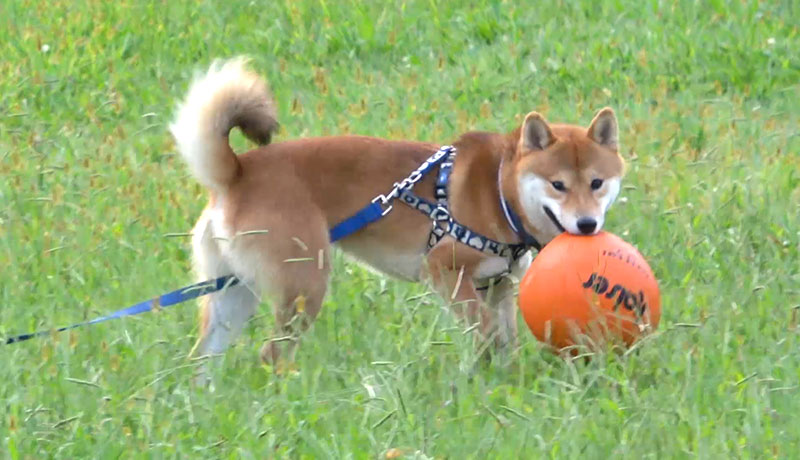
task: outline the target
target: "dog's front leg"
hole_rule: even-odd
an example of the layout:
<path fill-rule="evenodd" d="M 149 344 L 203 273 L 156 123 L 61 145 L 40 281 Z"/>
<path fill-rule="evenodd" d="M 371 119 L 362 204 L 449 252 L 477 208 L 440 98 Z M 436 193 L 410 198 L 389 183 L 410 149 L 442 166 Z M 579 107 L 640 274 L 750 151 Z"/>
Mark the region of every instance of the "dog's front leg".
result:
<path fill-rule="evenodd" d="M 515 300 L 515 283 L 509 276 L 503 276 L 496 281 L 492 280 L 480 292 L 484 302 L 495 316 L 496 329 L 495 344 L 499 350 L 510 351 L 515 350 L 518 344 L 517 313 L 517 308 Z"/>
<path fill-rule="evenodd" d="M 466 326 L 478 324 L 478 330 L 483 334 L 489 331 L 492 319 L 475 287 L 470 275 L 468 275 L 464 266 L 458 271 L 452 270 L 440 272 L 438 277 L 434 277 L 434 285 L 437 290 L 450 304 L 452 309 L 458 318 L 466 322 Z"/>
<path fill-rule="evenodd" d="M 427 254 L 428 270 L 432 284 L 439 294 L 449 303 L 457 318 L 465 323 L 466 328 L 475 326 L 480 335 L 479 349 L 483 350 L 489 342 L 495 341 L 497 332 L 497 324 L 496 317 L 477 290 L 473 280 L 473 270 L 479 260 L 471 253 L 459 254 L 458 249 L 448 244 L 442 244 L 435 247 Z"/>

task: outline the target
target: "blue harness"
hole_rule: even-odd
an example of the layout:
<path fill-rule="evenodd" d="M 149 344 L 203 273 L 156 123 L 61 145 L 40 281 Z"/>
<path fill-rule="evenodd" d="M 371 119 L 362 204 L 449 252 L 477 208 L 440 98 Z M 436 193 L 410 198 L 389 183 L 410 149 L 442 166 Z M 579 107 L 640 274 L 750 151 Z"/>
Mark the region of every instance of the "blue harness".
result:
<path fill-rule="evenodd" d="M 510 264 L 519 259 L 529 248 L 542 249 L 536 239 L 525 231 L 518 216 L 514 214 L 501 193 L 501 204 L 510 226 L 523 242 L 518 244 L 501 243 L 482 235 L 458 223 L 449 212 L 447 187 L 457 149 L 452 146 L 443 146 L 405 179 L 395 185 L 388 194 L 376 196 L 369 204 L 350 217 L 336 225 L 330 231 L 330 241 L 335 242 L 352 234 L 387 215 L 392 209 L 396 199 L 427 216 L 433 222 L 427 246 L 428 251 L 446 236 L 479 251 L 495 256 L 507 258 Z M 23 341 L 40 336 L 143 313 L 171 306 L 239 284 L 239 280 L 232 274 L 215 279 L 200 282 L 91 320 L 51 330 L 45 330 L 6 338 L 4 343 L 9 344 Z M 435 188 L 435 203 L 420 197 L 412 192 L 413 186 L 438 165 L 440 169 Z"/>

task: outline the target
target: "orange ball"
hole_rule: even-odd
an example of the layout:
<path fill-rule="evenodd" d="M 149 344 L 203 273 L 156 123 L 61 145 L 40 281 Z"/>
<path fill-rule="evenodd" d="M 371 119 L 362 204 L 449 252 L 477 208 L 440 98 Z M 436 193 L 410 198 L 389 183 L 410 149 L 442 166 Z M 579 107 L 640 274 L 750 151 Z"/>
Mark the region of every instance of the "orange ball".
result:
<path fill-rule="evenodd" d="M 643 334 L 657 327 L 661 313 L 658 283 L 646 261 L 634 247 L 611 233 L 602 232 L 593 236 L 580 236 L 563 233 L 548 243 L 536 257 L 521 281 L 518 302 L 525 321 L 537 339 L 559 350 L 581 343 L 599 346 L 610 340 L 617 342 L 621 339 L 628 346 Z"/>

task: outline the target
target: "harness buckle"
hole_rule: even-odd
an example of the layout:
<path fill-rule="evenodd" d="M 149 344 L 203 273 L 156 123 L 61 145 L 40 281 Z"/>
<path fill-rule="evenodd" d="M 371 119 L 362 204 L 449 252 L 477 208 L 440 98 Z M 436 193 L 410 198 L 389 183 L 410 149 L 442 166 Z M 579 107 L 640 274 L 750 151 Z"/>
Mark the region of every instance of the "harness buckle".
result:
<path fill-rule="evenodd" d="M 386 208 L 382 211 L 381 217 L 387 215 L 393 208 L 393 204 L 391 204 L 392 199 L 383 195 L 384 194 L 380 194 L 371 200 L 371 203 L 381 202 L 379 203 Z"/>

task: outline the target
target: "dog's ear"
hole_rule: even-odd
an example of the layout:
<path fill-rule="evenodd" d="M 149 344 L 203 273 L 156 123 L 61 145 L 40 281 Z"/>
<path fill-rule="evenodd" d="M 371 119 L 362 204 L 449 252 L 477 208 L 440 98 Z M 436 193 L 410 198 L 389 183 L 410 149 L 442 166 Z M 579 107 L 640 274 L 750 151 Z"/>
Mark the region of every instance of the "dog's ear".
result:
<path fill-rule="evenodd" d="M 535 151 L 544 150 L 553 143 L 554 138 L 547 122 L 538 112 L 530 112 L 525 118 L 521 130 L 520 145 L 526 149 Z"/>
<path fill-rule="evenodd" d="M 614 111 L 609 107 L 605 107 L 596 114 L 587 131 L 589 138 L 601 145 L 608 147 L 615 150 L 618 149 L 618 123 Z"/>

